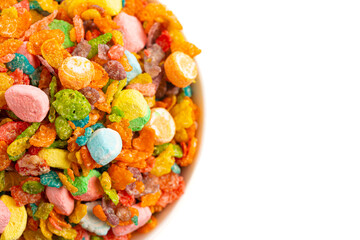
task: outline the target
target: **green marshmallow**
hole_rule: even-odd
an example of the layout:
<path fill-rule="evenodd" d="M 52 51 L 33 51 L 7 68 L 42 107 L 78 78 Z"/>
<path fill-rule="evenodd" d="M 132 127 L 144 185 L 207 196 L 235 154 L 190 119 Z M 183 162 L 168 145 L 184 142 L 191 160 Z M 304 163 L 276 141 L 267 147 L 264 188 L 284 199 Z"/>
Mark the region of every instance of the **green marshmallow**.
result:
<path fill-rule="evenodd" d="M 71 194 L 74 196 L 78 196 L 84 194 L 88 191 L 88 185 L 90 178 L 94 177 L 100 177 L 101 175 L 98 171 L 94 170 L 91 170 L 87 177 L 83 177 L 85 176 L 75 177 L 75 181 L 72 181 L 68 174 L 67 175 L 67 171 L 65 171 L 65 175 L 66 175 L 70 183 L 78 189 L 78 191 L 74 193 Z"/>

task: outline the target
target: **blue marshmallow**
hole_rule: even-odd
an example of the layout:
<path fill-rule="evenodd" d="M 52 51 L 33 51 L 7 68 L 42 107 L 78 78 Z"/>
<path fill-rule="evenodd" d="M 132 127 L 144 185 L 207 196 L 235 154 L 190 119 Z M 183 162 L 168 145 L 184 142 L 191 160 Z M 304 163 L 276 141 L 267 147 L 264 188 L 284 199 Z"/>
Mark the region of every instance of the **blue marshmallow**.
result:
<path fill-rule="evenodd" d="M 127 76 L 127 83 L 128 83 L 137 76 L 142 73 L 142 70 L 140 65 L 135 56 L 127 50 L 125 50 L 125 54 L 128 60 L 130 65 L 132 66 L 132 71 L 128 72 L 126 72 Z"/>
<path fill-rule="evenodd" d="M 122 149 L 122 140 L 118 132 L 108 128 L 102 128 L 95 131 L 91 136 L 87 143 L 87 147 L 93 159 L 99 164 L 103 166 L 107 164 L 116 158 L 120 153 Z"/>

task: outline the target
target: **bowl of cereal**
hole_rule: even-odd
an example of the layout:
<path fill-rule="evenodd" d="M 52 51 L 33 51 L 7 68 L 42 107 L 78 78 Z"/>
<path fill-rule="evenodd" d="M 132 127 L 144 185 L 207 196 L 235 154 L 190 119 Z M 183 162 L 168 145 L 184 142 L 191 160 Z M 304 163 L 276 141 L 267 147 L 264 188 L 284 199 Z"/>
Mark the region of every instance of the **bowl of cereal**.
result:
<path fill-rule="evenodd" d="M 128 239 L 147 239 L 154 236 L 164 224 L 184 192 L 194 170 L 200 144 L 203 125 L 203 104 L 199 72 L 194 57 L 202 52 L 195 45 L 187 41 L 182 32 L 182 27 L 175 15 L 162 4 L 155 1 L 139 0 L 104 0 L 24 1 L 11 0 L 0 4 L 1 13 L 0 22 L 0 49 L 0 84 L 0 190 L 0 226 L 1 240 L 22 239 Z"/>

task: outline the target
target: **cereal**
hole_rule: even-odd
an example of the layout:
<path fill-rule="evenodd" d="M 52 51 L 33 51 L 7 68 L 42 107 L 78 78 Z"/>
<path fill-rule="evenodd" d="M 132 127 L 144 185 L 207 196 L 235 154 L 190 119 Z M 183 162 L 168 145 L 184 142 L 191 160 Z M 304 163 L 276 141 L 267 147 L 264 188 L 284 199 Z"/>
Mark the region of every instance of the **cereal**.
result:
<path fill-rule="evenodd" d="M 91 105 L 83 95 L 77 91 L 69 89 L 65 89 L 60 91 L 55 95 L 56 99 L 52 104 L 55 108 L 58 113 L 66 119 L 71 121 L 75 120 L 79 120 L 83 119 L 87 116 L 88 116 L 91 110 Z"/>
<path fill-rule="evenodd" d="M 167 76 L 168 77 L 170 82 L 172 82 L 175 86 L 183 88 L 186 87 L 195 81 L 196 78 L 198 73 L 195 61 L 188 55 L 182 52 L 176 51 L 178 52 L 173 52 L 166 60 L 164 65 Z"/>
<path fill-rule="evenodd" d="M 163 5 L 149 0 L 21 0 L 0 0 L 0 108 L 3 113 L 0 123 L 0 196 L 0 227 L 1 239 L 41 240 L 60 239 L 82 240 L 87 239 L 130 239 L 133 231 L 144 233 L 151 231 L 158 223 L 153 213 L 159 212 L 182 195 L 185 187 L 182 170 L 193 162 L 198 144 L 196 132 L 198 128 L 199 109 L 192 100 L 192 84 L 196 80 L 197 70 L 193 58 L 201 52 L 195 45 L 186 41 L 181 31 L 182 27 L 175 15 Z"/>
<path fill-rule="evenodd" d="M 61 65 L 59 69 L 59 77 L 61 82 L 64 87 L 72 89 L 77 90 L 87 87 L 93 79 L 95 74 L 95 70 L 93 64 L 87 59 L 83 57 L 79 57 L 75 56 L 76 57 L 70 57 L 64 60 Z"/>

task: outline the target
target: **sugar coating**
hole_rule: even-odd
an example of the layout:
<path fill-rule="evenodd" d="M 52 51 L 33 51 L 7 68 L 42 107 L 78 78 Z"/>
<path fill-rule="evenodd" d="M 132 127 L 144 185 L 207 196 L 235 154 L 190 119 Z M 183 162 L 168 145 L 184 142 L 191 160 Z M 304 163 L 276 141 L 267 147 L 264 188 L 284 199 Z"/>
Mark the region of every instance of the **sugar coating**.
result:
<path fill-rule="evenodd" d="M 15 115 L 25 122 L 41 122 L 46 116 L 49 110 L 49 100 L 47 95 L 40 89 L 36 87 L 28 85 L 14 85 L 5 92 L 5 96 L 6 102 L 11 111 L 13 111 Z"/>
<path fill-rule="evenodd" d="M 119 133 L 111 129 L 106 128 L 102 128 L 95 131 L 87 142 L 87 146 L 90 153 L 93 159 L 99 164 L 104 166 L 109 163 L 117 157 L 120 153 L 122 149 L 122 141 Z"/>

